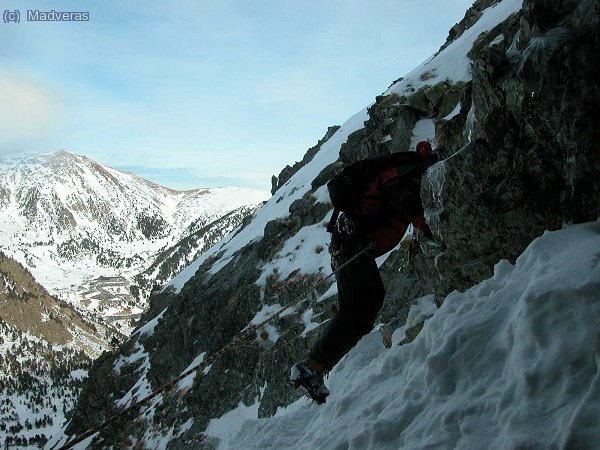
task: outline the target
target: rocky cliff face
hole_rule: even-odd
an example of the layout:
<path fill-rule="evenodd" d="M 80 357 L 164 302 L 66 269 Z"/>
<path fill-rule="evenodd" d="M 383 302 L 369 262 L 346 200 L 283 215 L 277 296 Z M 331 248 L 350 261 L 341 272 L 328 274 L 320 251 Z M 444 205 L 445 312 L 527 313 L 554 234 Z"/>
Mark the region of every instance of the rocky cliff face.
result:
<path fill-rule="evenodd" d="M 595 105 L 598 99 L 598 62 L 590 56 L 598 49 L 598 41 L 593 30 L 598 22 L 598 3 L 586 1 L 555 4 L 551 2 L 525 1 L 521 15 L 513 17 L 497 30 L 497 35 L 481 36 L 473 50 L 473 81 L 468 93 L 471 100 L 458 115 L 438 128 L 444 162 L 424 184 L 425 198 L 434 232 L 446 248 L 438 263 L 442 276 L 456 287 L 463 288 L 489 273 L 490 265 L 500 257 L 514 259 L 527 243 L 547 229 L 561 228 L 562 224 L 595 219 L 598 214 L 600 155 L 596 150 L 598 110 Z M 461 128 L 467 140 L 443 139 L 449 130 Z"/>
<path fill-rule="evenodd" d="M 417 141 L 427 137 L 437 145 L 442 161 L 430 169 L 422 183 L 422 198 L 436 242 L 424 246 L 412 265 L 407 265 L 403 250 L 394 251 L 381 266 L 388 290 L 380 320 L 401 325 L 414 298 L 433 293 L 439 303 L 454 289 L 462 290 L 491 275 L 493 264 L 503 258 L 514 259 L 532 239 L 547 229 L 560 228 L 563 223 L 596 220 L 600 214 L 600 154 L 596 151 L 598 88 L 598 1 L 585 0 L 562 2 L 535 0 L 497 2 L 476 2 L 436 57 L 392 85 L 371 107 L 352 118 L 323 145 L 312 161 L 298 171 L 254 217 L 228 241 L 209 252 L 179 293 L 156 296 L 144 327 L 115 354 L 106 354 L 95 363 L 91 376 L 65 434 L 76 435 L 192 366 L 228 343 L 241 330 L 294 299 L 318 289 L 317 302 L 299 304 L 262 329 L 251 344 L 232 348 L 197 375 L 171 389 L 129 418 L 129 426 L 111 426 L 94 438 L 89 448 L 107 448 L 117 443 L 151 449 L 157 442 L 168 442 L 168 448 L 210 448 L 215 442 L 203 435 L 210 419 L 219 417 L 241 404 L 257 405 L 259 416 L 269 416 L 300 396 L 286 383 L 289 367 L 304 356 L 324 320 L 330 316 L 335 289 L 323 281 L 329 272 L 324 228 L 330 210 L 324 185 L 336 160 L 352 161 L 377 154 L 408 150 Z M 456 75 L 460 49 L 468 43 L 469 64 L 463 75 Z M 454 76 L 444 75 L 451 63 Z"/>

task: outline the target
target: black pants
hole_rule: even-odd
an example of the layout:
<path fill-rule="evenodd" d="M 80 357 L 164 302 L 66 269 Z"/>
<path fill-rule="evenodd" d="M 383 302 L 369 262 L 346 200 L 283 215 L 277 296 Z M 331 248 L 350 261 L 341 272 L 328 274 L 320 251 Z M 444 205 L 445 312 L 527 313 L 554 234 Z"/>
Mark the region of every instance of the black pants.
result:
<path fill-rule="evenodd" d="M 311 358 L 325 365 L 330 371 L 348 351 L 366 334 L 372 330 L 377 314 L 382 307 L 385 291 L 379 271 L 373 256 L 366 252 L 339 271 L 336 275 L 338 290 L 339 309 L 334 316 L 328 323 L 310 353 Z M 332 237 L 332 266 L 334 270 L 353 257 L 368 245 L 367 240 L 352 236 L 344 238 L 335 234 Z"/>

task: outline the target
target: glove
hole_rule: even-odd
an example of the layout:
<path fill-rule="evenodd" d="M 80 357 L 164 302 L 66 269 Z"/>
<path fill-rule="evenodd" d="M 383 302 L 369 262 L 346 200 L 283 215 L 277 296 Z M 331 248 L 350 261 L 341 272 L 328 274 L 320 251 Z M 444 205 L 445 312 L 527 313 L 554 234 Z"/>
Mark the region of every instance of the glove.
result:
<path fill-rule="evenodd" d="M 356 233 L 357 229 L 356 223 L 346 214 L 342 212 L 337 219 L 336 226 L 338 233 L 345 235 L 352 235 Z"/>

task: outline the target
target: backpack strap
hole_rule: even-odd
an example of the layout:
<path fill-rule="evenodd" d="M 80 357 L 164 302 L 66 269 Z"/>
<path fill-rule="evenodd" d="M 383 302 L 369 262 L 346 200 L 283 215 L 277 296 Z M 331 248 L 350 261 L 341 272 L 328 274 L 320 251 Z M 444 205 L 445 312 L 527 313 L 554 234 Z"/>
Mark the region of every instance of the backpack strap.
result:
<path fill-rule="evenodd" d="M 335 226 L 340 212 L 340 209 L 336 208 L 334 208 L 331 218 L 327 226 L 327 231 L 332 234 L 335 230 Z"/>

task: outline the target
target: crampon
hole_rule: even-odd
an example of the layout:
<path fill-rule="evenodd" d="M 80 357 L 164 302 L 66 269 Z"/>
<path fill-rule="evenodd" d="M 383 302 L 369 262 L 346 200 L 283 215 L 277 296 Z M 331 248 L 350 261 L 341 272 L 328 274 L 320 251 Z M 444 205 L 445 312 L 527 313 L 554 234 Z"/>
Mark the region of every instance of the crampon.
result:
<path fill-rule="evenodd" d="M 308 367 L 306 363 L 301 362 L 292 367 L 290 375 L 290 381 L 295 387 L 303 390 L 305 394 L 318 404 L 323 404 L 331 392 L 325 387 L 322 374 L 315 371 Z"/>

